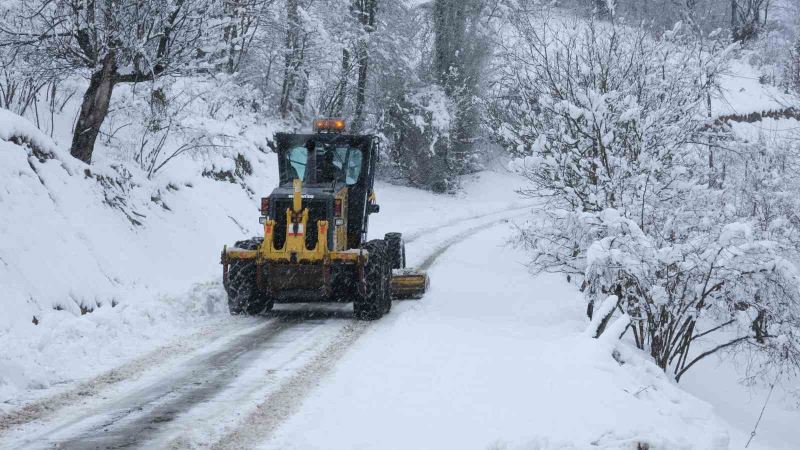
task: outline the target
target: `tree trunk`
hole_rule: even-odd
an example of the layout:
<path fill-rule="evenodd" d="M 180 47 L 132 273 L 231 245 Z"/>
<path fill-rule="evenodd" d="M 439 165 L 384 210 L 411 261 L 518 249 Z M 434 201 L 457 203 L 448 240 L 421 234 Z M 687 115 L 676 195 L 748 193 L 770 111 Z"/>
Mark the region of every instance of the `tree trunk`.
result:
<path fill-rule="evenodd" d="M 599 18 L 606 19 L 610 17 L 610 13 L 607 2 L 606 0 L 595 0 L 594 4 L 594 8 L 595 12 Z"/>
<path fill-rule="evenodd" d="M 226 69 L 229 74 L 233 74 L 236 69 L 236 40 L 239 36 L 238 35 L 238 30 L 236 25 L 228 25 L 225 29 L 225 40 L 227 44 L 227 51 L 228 55 L 227 60 L 227 65 Z"/>
<path fill-rule="evenodd" d="M 284 119 L 288 117 L 289 113 L 294 110 L 293 100 L 292 102 L 297 80 L 297 73 L 302 63 L 302 51 L 300 47 L 300 31 L 299 0 L 288 0 L 286 5 L 287 9 L 287 31 L 284 51 L 285 55 L 284 80 L 282 86 L 280 109 L 281 114 Z"/>
<path fill-rule="evenodd" d="M 341 74 L 339 83 L 334 100 L 333 108 L 331 116 L 340 117 L 344 110 L 347 93 L 348 79 L 350 71 L 350 51 L 347 49 L 343 49 L 342 54 L 342 61 Z"/>
<path fill-rule="evenodd" d="M 452 36 L 453 24 L 450 18 L 453 8 L 451 0 L 436 0 L 434 4 L 434 29 L 435 33 L 434 40 L 434 64 L 437 78 L 446 91 L 449 84 L 448 79 L 452 68 L 450 56 L 453 52 L 451 48 L 454 43 Z"/>
<path fill-rule="evenodd" d="M 111 98 L 115 82 L 116 69 L 115 56 L 112 51 L 103 60 L 101 69 L 92 75 L 89 86 L 84 95 L 82 106 L 76 125 L 70 152 L 72 156 L 88 164 L 91 162 L 96 140 L 102 125 L 108 113 Z"/>
<path fill-rule="evenodd" d="M 363 113 L 366 96 L 366 91 L 368 74 L 369 60 L 368 43 L 365 36 L 358 41 L 356 53 L 358 68 L 358 78 L 356 88 L 356 97 L 354 118 L 352 128 L 356 131 L 360 130 L 363 124 Z M 375 28 L 375 19 L 377 4 L 377 0 L 366 0 L 361 5 L 361 9 L 359 12 L 359 20 L 366 34 L 372 33 Z"/>
<path fill-rule="evenodd" d="M 354 131 L 360 130 L 363 120 L 363 112 L 366 95 L 366 88 L 368 72 L 368 52 L 366 42 L 361 42 L 357 51 L 358 65 L 358 78 L 356 88 L 355 110 L 353 124 Z"/>
<path fill-rule="evenodd" d="M 465 61 L 467 45 L 465 41 L 467 24 L 467 16 L 476 3 L 459 0 L 436 0 L 434 7 L 434 29 L 435 33 L 434 48 L 434 57 L 436 74 L 441 85 L 449 97 L 453 95 L 464 85 L 464 79 L 467 75 L 465 71 Z"/>

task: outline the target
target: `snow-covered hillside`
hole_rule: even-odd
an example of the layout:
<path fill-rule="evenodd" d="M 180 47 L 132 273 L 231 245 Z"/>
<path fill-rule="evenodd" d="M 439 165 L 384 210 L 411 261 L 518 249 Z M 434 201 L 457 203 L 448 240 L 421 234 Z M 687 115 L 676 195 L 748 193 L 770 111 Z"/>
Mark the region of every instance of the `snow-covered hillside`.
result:
<path fill-rule="evenodd" d="M 26 120 L 0 109 L 0 211 L 0 282 L 3 313 L 0 317 L 0 341 L 5 350 L 0 357 L 0 390 L 5 398 L 30 388 L 40 388 L 93 373 L 137 351 L 137 337 L 164 340 L 171 337 L 158 322 L 169 322 L 177 334 L 182 328 L 215 313 L 228 312 L 220 296 L 200 300 L 188 293 L 193 284 L 217 280 L 219 251 L 226 242 L 257 232 L 257 193 L 267 192 L 275 184 L 274 157 L 252 148 L 240 149 L 246 168 L 223 156 L 184 159 L 179 167 L 152 181 L 130 166 L 80 163 Z M 230 175 L 230 179 L 216 180 L 211 172 Z"/>

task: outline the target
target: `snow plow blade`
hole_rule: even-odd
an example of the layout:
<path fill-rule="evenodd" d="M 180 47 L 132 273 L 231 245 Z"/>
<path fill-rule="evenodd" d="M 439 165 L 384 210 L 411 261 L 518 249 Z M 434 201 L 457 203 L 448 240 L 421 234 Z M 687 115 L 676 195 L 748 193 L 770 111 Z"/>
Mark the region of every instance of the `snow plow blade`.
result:
<path fill-rule="evenodd" d="M 425 272 L 412 269 L 395 269 L 393 272 L 391 285 L 393 297 L 397 299 L 421 299 L 429 287 L 429 278 Z"/>

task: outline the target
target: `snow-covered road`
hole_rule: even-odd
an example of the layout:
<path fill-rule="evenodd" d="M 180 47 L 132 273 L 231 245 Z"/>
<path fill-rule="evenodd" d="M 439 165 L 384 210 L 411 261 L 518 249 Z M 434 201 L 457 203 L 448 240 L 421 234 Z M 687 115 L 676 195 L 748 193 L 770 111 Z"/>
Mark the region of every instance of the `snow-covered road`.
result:
<path fill-rule="evenodd" d="M 397 312 L 372 328 L 353 346 L 299 410 L 262 448 L 271 449 L 514 449 L 586 448 L 635 449 L 638 443 L 661 449 L 722 449 L 734 447 L 741 435 L 715 417 L 711 406 L 683 392 L 642 356 L 621 345 L 624 367 L 611 357 L 614 344 L 598 341 L 585 334 L 585 305 L 576 289 L 557 276 L 531 277 L 524 265 L 525 254 L 505 245 L 511 230 L 504 224 L 478 233 L 452 246 L 429 270 L 435 283 L 422 303 L 400 305 Z"/>
<path fill-rule="evenodd" d="M 353 321 L 350 305 L 285 306 L 262 318 L 234 320 L 236 327 L 225 321 L 216 329 L 198 333 L 120 368 L 53 398 L 45 398 L 26 408 L 0 418 L 0 441 L 4 448 L 68 448 L 187 447 L 250 448 L 261 443 L 298 409 L 303 398 L 329 371 L 354 342 L 369 329 L 383 325 Z M 409 262 L 431 266 L 448 247 L 486 228 L 520 215 L 529 208 L 517 207 L 423 229 L 409 236 Z M 399 306 L 397 314 L 402 314 L 405 307 Z"/>

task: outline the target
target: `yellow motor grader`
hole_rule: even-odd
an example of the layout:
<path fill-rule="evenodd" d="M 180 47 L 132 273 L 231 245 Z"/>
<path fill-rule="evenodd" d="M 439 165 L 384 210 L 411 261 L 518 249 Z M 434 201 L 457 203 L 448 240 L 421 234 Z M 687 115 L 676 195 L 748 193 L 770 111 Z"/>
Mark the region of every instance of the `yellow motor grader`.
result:
<path fill-rule="evenodd" d="M 374 136 L 345 134 L 345 121 L 338 119 L 314 120 L 314 134 L 277 133 L 275 137 L 281 184 L 267 197 L 261 199 L 261 221 L 265 236 L 237 242 L 233 247 L 224 247 L 222 254 L 223 278 L 231 314 L 257 314 L 270 310 L 275 303 L 353 302 L 355 317 L 374 321 L 390 311 L 393 298 L 420 298 L 427 288 L 428 280 L 426 273 L 405 268 L 405 247 L 401 233 L 387 233 L 383 239 L 367 240 L 369 216 L 380 211 L 373 188 L 380 143 Z"/>

